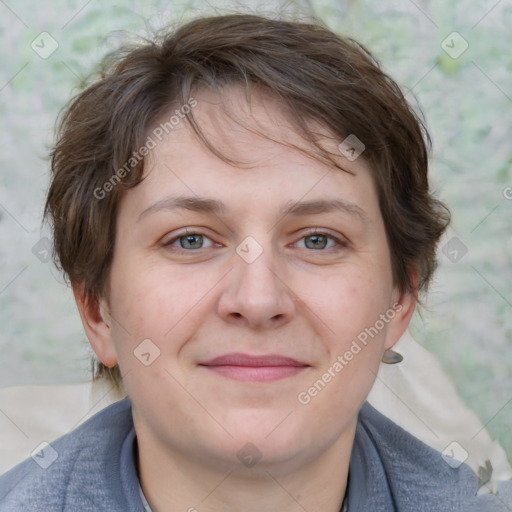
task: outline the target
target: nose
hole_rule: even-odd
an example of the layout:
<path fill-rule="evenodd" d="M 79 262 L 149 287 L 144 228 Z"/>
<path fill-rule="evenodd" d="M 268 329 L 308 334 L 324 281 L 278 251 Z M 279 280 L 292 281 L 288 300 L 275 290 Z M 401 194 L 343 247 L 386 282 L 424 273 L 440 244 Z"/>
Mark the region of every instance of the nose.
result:
<path fill-rule="evenodd" d="M 249 261 L 237 254 L 233 255 L 234 268 L 228 273 L 224 288 L 218 303 L 218 313 L 227 322 L 246 326 L 256 330 L 279 327 L 289 322 L 295 313 L 296 305 L 294 294 L 288 284 L 283 267 L 278 264 L 270 249 L 266 249 L 253 261 Z"/>

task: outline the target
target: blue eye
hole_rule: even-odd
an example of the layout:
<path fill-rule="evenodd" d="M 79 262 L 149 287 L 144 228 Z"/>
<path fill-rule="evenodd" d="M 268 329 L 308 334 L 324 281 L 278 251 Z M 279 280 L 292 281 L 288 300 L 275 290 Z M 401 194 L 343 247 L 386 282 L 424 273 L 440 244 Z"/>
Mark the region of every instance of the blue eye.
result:
<path fill-rule="evenodd" d="M 306 249 L 318 250 L 321 251 L 325 249 L 329 249 L 335 247 L 344 247 L 348 244 L 340 240 L 339 239 L 325 233 L 317 232 L 313 232 L 300 239 L 305 241 L 304 245 Z"/>
<path fill-rule="evenodd" d="M 185 234 L 177 237 L 171 240 L 164 245 L 174 247 L 178 249 L 188 250 L 201 249 L 212 246 L 211 240 L 207 237 L 198 233 L 188 232 Z M 206 246 L 204 244 L 205 240 L 210 241 L 210 244 Z"/>
<path fill-rule="evenodd" d="M 323 232 L 313 230 L 308 234 L 300 239 L 295 245 L 302 249 L 306 249 L 321 252 L 330 249 L 343 248 L 348 246 L 348 242 Z M 164 244 L 165 247 L 170 247 L 174 249 L 191 252 L 212 247 L 216 244 L 208 236 L 192 231 L 188 231 L 174 238 Z"/>

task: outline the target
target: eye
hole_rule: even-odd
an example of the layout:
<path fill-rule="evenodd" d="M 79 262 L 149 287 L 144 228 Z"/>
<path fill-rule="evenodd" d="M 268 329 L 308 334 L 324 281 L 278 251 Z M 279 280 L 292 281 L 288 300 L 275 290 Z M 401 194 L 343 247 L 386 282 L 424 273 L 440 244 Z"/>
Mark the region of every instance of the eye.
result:
<path fill-rule="evenodd" d="M 207 248 L 212 246 L 213 244 L 212 240 L 208 237 L 199 233 L 188 231 L 183 234 L 173 238 L 164 244 L 167 247 L 172 247 L 177 249 L 186 250 L 195 250 Z M 204 245 L 206 241 L 207 245 Z"/>
<path fill-rule="evenodd" d="M 336 237 L 328 233 L 316 230 L 311 230 L 308 234 L 303 237 L 296 243 L 300 248 L 323 252 L 329 249 L 348 247 L 348 242 L 342 238 Z M 188 229 L 186 232 L 174 237 L 163 244 L 166 247 L 189 252 L 213 247 L 215 244 L 212 239 L 205 235 Z"/>
<path fill-rule="evenodd" d="M 331 235 L 327 233 L 316 231 L 312 231 L 298 241 L 298 243 L 304 241 L 304 246 L 300 248 L 303 248 L 315 250 L 322 251 L 326 249 L 331 249 L 337 247 L 345 247 L 349 244 L 347 242 Z"/>

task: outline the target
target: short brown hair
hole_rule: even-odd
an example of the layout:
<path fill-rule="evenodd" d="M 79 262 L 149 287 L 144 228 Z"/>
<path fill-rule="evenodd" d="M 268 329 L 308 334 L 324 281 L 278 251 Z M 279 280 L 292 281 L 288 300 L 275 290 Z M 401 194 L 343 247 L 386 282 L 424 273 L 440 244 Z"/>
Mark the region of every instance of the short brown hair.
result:
<path fill-rule="evenodd" d="M 54 236 L 54 259 L 73 285 L 82 282 L 86 294 L 96 301 L 104 295 L 113 256 L 118 204 L 125 190 L 138 184 L 143 179 L 144 159 L 137 160 L 109 191 L 99 198 L 97 191 L 133 158 L 134 152 L 143 146 L 152 125 L 173 107 L 186 104 L 199 88 L 222 88 L 233 85 L 261 87 L 276 98 L 290 114 L 298 130 L 317 146 L 316 158 L 326 158 L 335 166 L 334 160 L 316 141 L 308 126 L 315 120 L 341 141 L 353 134 L 365 145 L 363 157 L 371 166 L 389 244 L 394 284 L 402 291 L 425 290 L 436 267 L 436 244 L 449 222 L 449 211 L 431 193 L 427 176 L 430 138 L 423 122 L 406 100 L 400 88 L 381 68 L 370 52 L 353 40 L 336 35 L 318 22 L 305 23 L 270 19 L 261 16 L 237 14 L 196 19 L 163 36 L 134 47 L 124 48 L 110 55 L 102 64 L 100 77 L 72 100 L 62 115 L 51 159 L 52 178 L 44 214 L 52 224 Z M 191 112 L 186 118 L 204 144 L 219 157 L 226 159 L 204 137 Z M 416 287 L 411 276 L 414 268 L 419 278 Z M 97 375 L 107 371 L 100 363 Z"/>

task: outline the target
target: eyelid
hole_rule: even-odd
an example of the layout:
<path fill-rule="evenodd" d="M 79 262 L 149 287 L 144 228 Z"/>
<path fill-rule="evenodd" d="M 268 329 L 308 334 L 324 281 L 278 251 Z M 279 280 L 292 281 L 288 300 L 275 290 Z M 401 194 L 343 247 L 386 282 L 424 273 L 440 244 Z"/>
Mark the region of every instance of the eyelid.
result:
<path fill-rule="evenodd" d="M 329 229 L 320 227 L 312 227 L 308 228 L 305 228 L 306 235 L 302 236 L 307 236 L 313 234 L 319 234 L 326 235 L 334 237 L 342 237 L 342 235 L 331 232 Z"/>

